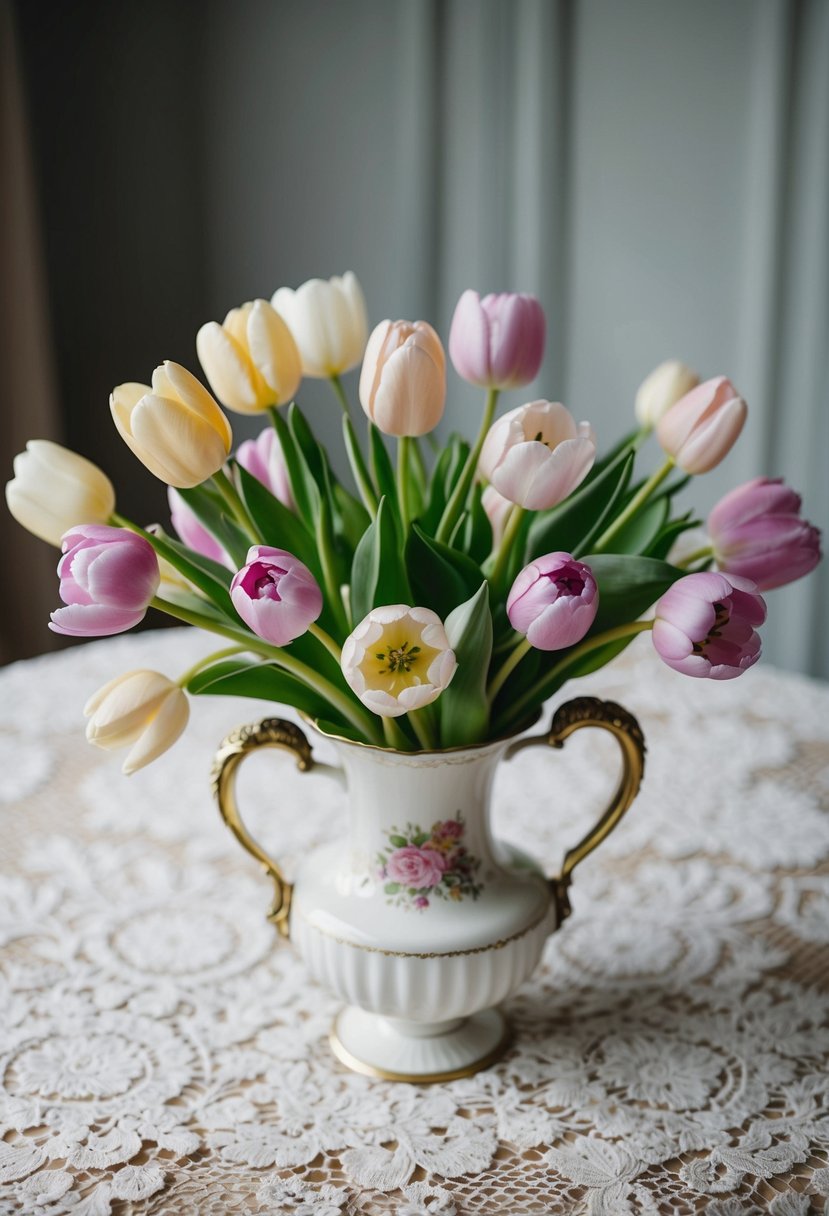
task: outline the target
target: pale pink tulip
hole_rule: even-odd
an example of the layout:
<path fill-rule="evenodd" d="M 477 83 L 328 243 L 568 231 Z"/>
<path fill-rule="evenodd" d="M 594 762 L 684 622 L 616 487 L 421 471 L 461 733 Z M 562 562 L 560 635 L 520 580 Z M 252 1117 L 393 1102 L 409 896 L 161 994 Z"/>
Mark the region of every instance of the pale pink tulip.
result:
<path fill-rule="evenodd" d="M 344 677 L 359 699 L 373 712 L 383 717 L 395 717 L 420 708 L 435 700 L 452 679 L 457 666 L 456 657 L 450 646 L 443 623 L 435 613 L 427 608 L 402 605 L 388 605 L 373 609 L 352 632 L 343 644 L 341 664 Z"/>
<path fill-rule="evenodd" d="M 724 375 L 704 382 L 680 398 L 659 420 L 656 431 L 659 442 L 664 450 L 682 470 L 691 474 L 700 474 L 709 471 L 722 461 L 739 437 L 747 416 L 747 406 L 730 381 Z"/>
<path fill-rule="evenodd" d="M 290 510 L 294 510 L 295 505 L 291 493 L 290 480 L 281 445 L 275 430 L 272 426 L 267 426 L 255 440 L 246 440 L 239 447 L 236 453 L 236 461 L 249 473 L 269 489 L 272 494 Z"/>
<path fill-rule="evenodd" d="M 582 482 L 593 465 L 596 451 L 595 436 L 588 422 L 577 423 L 562 404 L 540 400 L 516 408 L 497 420 L 486 437 L 479 461 L 479 472 L 503 496 L 511 502 L 532 510 L 544 510 L 562 501 Z"/>
<path fill-rule="evenodd" d="M 264 546 L 252 546 L 247 555 L 247 564 L 235 574 L 230 587 L 231 599 L 239 615 L 256 635 L 276 646 L 284 646 L 307 631 L 308 627 L 320 616 L 323 604 L 322 593 L 312 573 L 293 555 L 283 550 Z"/>
<path fill-rule="evenodd" d="M 359 383 L 359 397 L 365 413 L 383 433 L 397 436 L 420 436 L 434 429 L 442 417 L 446 392 L 445 355 L 438 335 L 429 323 L 385 320 L 375 328 L 368 340 Z"/>
<path fill-rule="evenodd" d="M 714 572 L 696 572 L 681 578 L 656 602 L 653 641 L 656 651 L 667 665 L 686 675 L 723 680 L 736 677 L 753 665 L 760 657 L 761 643 L 756 629 L 766 618 L 765 604 L 752 581 L 737 576 Z"/>
<path fill-rule="evenodd" d="M 725 572 L 752 579 L 760 590 L 769 590 L 789 583 L 809 573 L 821 559 L 819 530 L 800 517 L 801 498 L 780 479 L 756 478 L 728 493 L 711 511 L 707 523 L 717 565 Z"/>
<path fill-rule="evenodd" d="M 228 564 L 228 555 L 222 546 L 202 524 L 188 504 L 173 487 L 168 487 L 167 495 L 172 525 L 180 540 L 195 552 L 222 564 Z"/>
<path fill-rule="evenodd" d="M 55 632 L 71 636 L 107 636 L 128 630 L 142 620 L 158 588 L 160 577 L 158 562 L 152 547 L 143 537 L 127 530 L 103 525 L 89 524 L 76 527 L 64 535 L 62 543 L 63 555 L 59 563 L 60 595 L 66 606 L 52 613 L 50 627 Z"/>
<path fill-rule="evenodd" d="M 460 376 L 471 383 L 489 388 L 514 388 L 527 384 L 537 376 L 543 356 L 545 341 L 545 317 L 539 301 L 532 295 L 509 293 L 489 294 L 481 299 L 476 291 L 469 289 L 462 294 L 457 304 L 450 329 L 449 350 L 454 367 Z"/>
<path fill-rule="evenodd" d="M 597 613 L 599 601 L 597 584 L 589 566 L 576 560 L 567 552 L 552 552 L 536 559 L 519 573 L 510 591 L 507 601 L 507 613 L 514 630 L 523 634 L 534 648 L 549 651 L 567 648 L 582 640 L 592 625 Z"/>

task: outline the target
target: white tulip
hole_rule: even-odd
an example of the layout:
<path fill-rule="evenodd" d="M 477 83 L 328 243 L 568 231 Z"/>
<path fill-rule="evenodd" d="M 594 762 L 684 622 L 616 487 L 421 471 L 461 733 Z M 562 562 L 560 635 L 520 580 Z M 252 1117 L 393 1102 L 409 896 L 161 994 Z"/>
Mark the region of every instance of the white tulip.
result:
<path fill-rule="evenodd" d="M 361 701 L 373 712 L 384 717 L 395 717 L 420 708 L 435 700 L 450 682 L 456 670 L 457 662 L 440 618 L 428 608 L 403 605 L 388 605 L 373 609 L 354 630 L 343 645 L 341 665 L 346 681 Z"/>
<path fill-rule="evenodd" d="M 294 399 L 302 377 L 302 369 L 299 351 L 287 324 L 268 302 L 260 299 L 231 310 L 222 324 L 207 322 L 198 332 L 196 342 L 198 356 L 213 391 L 224 406 L 244 414 L 255 414 L 271 406 L 282 405 Z"/>
<path fill-rule="evenodd" d="M 80 524 L 107 524 L 115 509 L 115 490 L 107 476 L 89 460 L 49 440 L 29 440 L 24 451 L 14 458 L 14 477 L 6 486 L 6 500 L 10 512 L 15 519 L 37 537 L 59 547 L 64 533 Z"/>
<path fill-rule="evenodd" d="M 286 287 L 278 288 L 270 302 L 289 327 L 300 351 L 303 375 L 317 378 L 328 378 L 353 368 L 362 358 L 368 336 L 367 312 L 364 297 L 356 276 L 350 271 L 341 277 L 334 276 L 329 280 L 311 279 L 295 290 Z"/>
<path fill-rule="evenodd" d="M 172 746 L 184 730 L 189 718 L 189 703 L 180 686 L 161 674 L 150 670 L 135 670 L 117 677 L 98 690 L 87 703 L 83 711 L 89 719 L 86 732 L 87 741 L 107 750 L 132 746 L 121 769 L 128 775 L 147 765 Z"/>
<path fill-rule="evenodd" d="M 167 361 L 153 372 L 152 386 L 132 382 L 117 386 L 110 396 L 110 408 L 118 431 L 133 452 L 152 473 L 167 484 L 177 488 L 190 488 L 201 483 L 220 469 L 228 455 L 232 440 L 231 428 L 225 416 L 211 395 L 193 375 L 177 363 Z"/>
<path fill-rule="evenodd" d="M 690 368 L 678 360 L 668 360 L 657 366 L 645 379 L 638 388 L 635 399 L 635 407 L 636 417 L 642 426 L 650 428 L 654 427 L 671 406 L 699 383 L 699 376 Z"/>

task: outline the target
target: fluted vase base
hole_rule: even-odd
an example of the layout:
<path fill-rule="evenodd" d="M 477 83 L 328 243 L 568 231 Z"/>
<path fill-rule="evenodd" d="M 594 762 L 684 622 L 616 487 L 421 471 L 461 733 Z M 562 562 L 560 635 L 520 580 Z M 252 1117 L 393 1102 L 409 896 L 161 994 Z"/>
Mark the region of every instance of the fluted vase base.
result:
<path fill-rule="evenodd" d="M 489 1008 L 466 1017 L 438 1023 L 416 1022 L 381 1016 L 355 1006 L 346 1006 L 336 1018 L 329 1038 L 335 1057 L 353 1071 L 387 1080 L 421 1083 L 443 1082 L 471 1075 L 493 1065 L 508 1048 L 511 1036 L 508 1022 L 499 1009 Z"/>

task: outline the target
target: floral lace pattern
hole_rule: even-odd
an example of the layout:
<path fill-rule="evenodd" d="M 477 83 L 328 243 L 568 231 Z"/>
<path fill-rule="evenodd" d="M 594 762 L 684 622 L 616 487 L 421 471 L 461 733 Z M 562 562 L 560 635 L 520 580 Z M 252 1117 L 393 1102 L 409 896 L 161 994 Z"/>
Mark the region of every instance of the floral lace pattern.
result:
<path fill-rule="evenodd" d="M 126 781 L 116 759 L 86 748 L 79 709 L 86 694 L 119 670 L 146 665 L 174 674 L 209 648 L 194 632 L 114 639 L 7 669 L 0 676 L 0 802 L 4 824 L 0 874 L 0 1212 L 24 1216 L 212 1216 L 283 1212 L 301 1216 L 395 1213 L 405 1216 L 669 1214 L 808 1216 L 829 1212 L 829 812 L 829 688 L 758 668 L 739 681 L 711 688 L 672 673 L 635 646 L 617 663 L 564 691 L 617 698 L 639 717 L 650 745 L 645 786 L 624 824 L 575 875 L 572 919 L 550 941 L 539 970 L 508 1004 L 516 1043 L 495 1069 L 439 1087 L 397 1086 L 349 1074 L 331 1057 L 326 1040 L 337 1001 L 308 981 L 301 962 L 264 921 L 269 893 L 259 871 L 236 847 L 211 804 L 207 776 L 213 749 L 232 726 L 273 713 L 273 707 L 223 699 L 196 701 L 187 737 L 156 765 Z M 494 833 L 538 854 L 552 871 L 598 811 L 615 779 L 617 757 L 599 732 L 583 733 L 558 754 L 531 749 L 498 771 Z M 341 828 L 342 798 L 332 783 L 300 777 L 282 756 L 253 760 L 238 785 L 254 829 L 287 866 Z M 383 866 L 401 849 L 437 852 L 426 841 L 451 842 L 441 855 L 451 859 L 463 832 L 443 824 L 393 833 Z M 389 895 L 431 898 L 437 870 Z M 40 723 L 39 738 L 20 724 Z"/>

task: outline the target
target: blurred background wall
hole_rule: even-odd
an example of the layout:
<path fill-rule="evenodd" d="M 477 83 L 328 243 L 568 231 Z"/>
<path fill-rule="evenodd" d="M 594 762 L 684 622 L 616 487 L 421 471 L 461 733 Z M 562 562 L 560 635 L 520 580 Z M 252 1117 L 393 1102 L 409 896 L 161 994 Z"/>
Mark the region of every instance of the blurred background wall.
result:
<path fill-rule="evenodd" d="M 114 478 L 122 512 L 144 521 L 168 518 L 163 490 L 130 455 L 110 423 L 107 394 L 118 381 L 146 380 L 164 357 L 197 369 L 193 336 L 201 323 L 280 285 L 354 269 L 364 286 L 372 324 L 386 316 L 426 317 L 446 336 L 454 304 L 462 289 L 535 291 L 547 310 L 550 343 L 537 384 L 502 401 L 505 409 L 537 395 L 564 401 L 577 417 L 591 419 L 604 449 L 631 426 L 633 394 L 644 375 L 665 357 L 680 357 L 705 375 L 728 373 L 751 405 L 746 433 L 722 467 L 694 483 L 693 500 L 703 511 L 729 488 L 760 473 L 783 477 L 803 492 L 805 514 L 824 529 L 829 525 L 829 412 L 826 399 L 829 304 L 829 0 L 288 0 L 2 1 L 2 174 L 4 468 L 30 434 L 53 437 L 88 455 Z M 808 580 L 772 593 L 766 655 L 779 665 L 829 676 L 827 564 Z M 56 601 L 55 554 L 3 517 L 3 537 L 29 573 L 30 598 L 13 612 L 14 582 L 0 616 L 3 660 L 44 649 L 54 640 L 43 622 Z M 325 384 L 305 382 L 300 399 L 316 428 L 337 446 L 339 411 Z M 450 371 L 451 424 L 472 429 L 481 403 L 476 394 Z M 257 424 L 233 416 L 237 438 L 256 432 Z"/>

